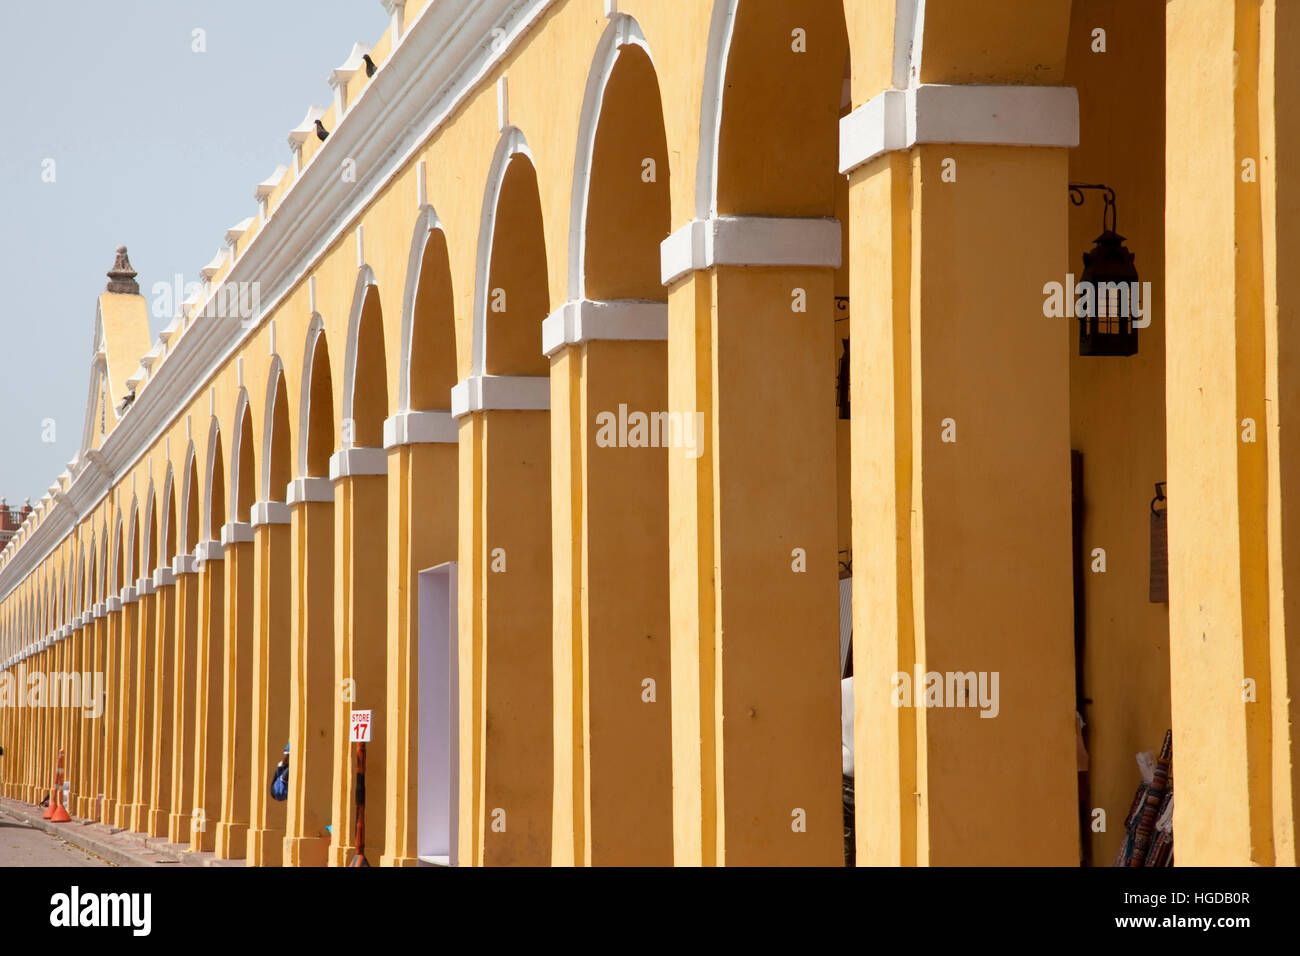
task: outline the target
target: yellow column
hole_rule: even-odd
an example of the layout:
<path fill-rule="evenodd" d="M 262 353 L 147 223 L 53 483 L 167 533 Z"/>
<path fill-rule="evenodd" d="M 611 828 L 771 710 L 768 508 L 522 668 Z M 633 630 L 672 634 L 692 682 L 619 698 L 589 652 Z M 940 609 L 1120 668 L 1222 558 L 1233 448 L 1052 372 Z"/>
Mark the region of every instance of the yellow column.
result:
<path fill-rule="evenodd" d="M 82 693 L 70 713 L 68 750 L 66 765 L 66 778 L 70 783 L 67 808 L 70 815 L 77 816 L 85 785 L 85 768 L 83 762 L 83 747 L 90 727 L 86 722 L 95 705 L 85 706 L 84 701 L 93 701 L 94 680 L 93 669 L 87 662 L 87 638 L 89 630 L 84 621 L 83 609 L 79 608 L 71 623 L 73 628 L 69 638 L 70 650 L 70 669 L 80 675 L 78 683 Z"/>
<path fill-rule="evenodd" d="M 104 726 L 105 731 L 99 762 L 102 799 L 99 808 L 99 821 L 112 825 L 118 800 L 116 750 L 122 735 L 118 716 L 123 696 L 120 637 L 123 624 L 122 603 L 119 595 L 111 595 L 105 600 L 104 639 L 107 696 Z"/>
<path fill-rule="evenodd" d="M 851 361 L 853 542 L 854 576 L 854 660 L 859 862 L 876 865 L 1078 864 L 1078 846 L 1069 477 L 1068 348 L 1077 348 L 1077 326 L 1062 318 L 1044 318 L 1043 283 L 1064 281 L 1067 264 L 1067 154 L 1063 149 L 964 145 L 920 145 L 907 154 L 880 155 L 852 169 L 850 204 L 853 218 Z M 997 91 L 970 112 L 1017 122 L 1019 101 Z M 1043 90 L 1059 107 L 1034 114 L 1059 117 L 1068 139 L 1068 91 Z M 1036 793 L 1035 840 L 1024 841 L 1022 794 Z M 1020 279 L 1009 283 L 1001 264 L 1010 261 Z M 963 699 L 973 677 L 979 700 Z"/>
<path fill-rule="evenodd" d="M 240 859 L 246 856 L 249 821 L 249 789 L 246 775 L 250 766 L 252 750 L 252 667 L 254 632 L 256 621 L 254 576 L 255 551 L 253 529 L 248 523 L 234 522 L 221 528 L 221 542 L 224 549 L 226 595 L 221 714 L 222 742 L 220 761 L 221 783 L 221 817 L 217 827 L 215 851 L 219 858 Z"/>
<path fill-rule="evenodd" d="M 198 543 L 195 552 L 198 569 L 198 623 L 195 686 L 196 699 L 194 776 L 191 848 L 196 851 L 213 851 L 216 846 L 217 826 L 221 818 L 223 678 L 225 623 L 225 572 L 221 542 L 214 540 Z"/>
<path fill-rule="evenodd" d="M 355 825 L 356 772 L 353 745 L 347 740 L 351 710 L 372 711 L 372 742 L 367 746 L 365 824 L 367 859 L 381 859 L 386 829 L 387 667 L 386 602 L 389 585 L 387 574 L 387 453 L 377 448 L 350 448 L 336 453 L 331 459 L 331 478 L 335 484 L 335 673 L 338 680 L 346 682 L 350 694 L 336 695 L 334 719 L 335 736 L 331 855 L 331 865 L 346 866 L 356 854 Z"/>
<path fill-rule="evenodd" d="M 81 750 L 82 774 L 83 786 L 78 798 L 77 816 L 84 819 L 96 818 L 102 787 L 100 772 L 104 739 L 108 722 L 108 700 L 111 694 L 107 678 L 107 663 L 104 638 L 106 621 L 104 604 L 100 602 L 91 607 L 91 618 L 85 629 L 87 670 L 99 676 L 102 686 L 96 705 L 99 715 L 86 717 Z"/>
<path fill-rule="evenodd" d="M 135 778 L 129 826 L 133 831 L 148 832 L 151 789 L 153 780 L 154 662 L 156 635 L 157 598 L 152 576 L 142 576 L 135 584 L 139 605 L 137 622 L 135 660 L 132 679 L 136 689 L 133 698 L 133 707 L 135 732 L 130 754 L 134 767 Z"/>
<path fill-rule="evenodd" d="M 291 749 L 289 805 L 287 809 L 284 864 L 294 866 L 324 866 L 328 861 L 332 774 L 335 748 L 335 699 L 342 691 L 333 673 L 334 623 L 334 543 L 333 488 L 328 478 L 311 477 L 294 480 L 286 497 L 291 509 L 292 629 L 290 696 L 290 733 Z"/>
<path fill-rule="evenodd" d="M 292 571 L 290 564 L 291 531 L 289 506 L 283 502 L 265 501 L 253 505 L 251 523 L 254 529 L 256 614 L 251 675 L 251 747 L 249 757 L 249 790 L 250 828 L 247 838 L 247 860 L 253 866 L 276 866 L 282 863 L 286 825 L 286 803 L 273 800 L 269 793 L 271 778 L 285 745 L 289 742 L 291 609 Z"/>
<path fill-rule="evenodd" d="M 1296 458 L 1288 424 L 1300 410 L 1295 374 L 1297 349 L 1291 316 L 1295 295 L 1290 262 L 1299 218 L 1286 194 L 1300 139 L 1296 118 L 1300 92 L 1292 63 L 1297 50 L 1297 10 L 1287 2 L 1200 4 L 1177 0 L 1166 5 L 1166 314 L 1170 328 L 1166 340 L 1170 635 L 1174 762 L 1178 791 L 1175 814 L 1179 865 L 1295 865 L 1298 775 L 1294 732 L 1300 661 L 1285 631 L 1297 597 L 1285 583 L 1296 552 L 1286 496 L 1296 494 Z"/>
<path fill-rule="evenodd" d="M 551 455 L 553 536 L 555 789 L 552 858 L 556 865 L 670 865 L 672 861 L 671 683 L 669 654 L 668 455 L 688 455 L 686 448 L 668 449 L 674 438 L 667 393 L 667 303 L 573 302 L 548 319 L 557 337 L 551 343 Z M 605 316 L 623 333 L 619 340 L 563 326 L 567 309 Z M 686 436 L 679 414 L 675 439 L 680 443 Z"/>
<path fill-rule="evenodd" d="M 678 263 L 667 255 L 677 236 L 665 243 L 665 275 L 669 283 L 669 405 L 701 423 L 696 457 L 670 454 L 674 859 L 677 864 L 839 864 L 842 860 L 839 739 L 836 471 L 832 268 L 839 263 L 839 225 L 830 220 L 733 220 L 739 249 L 764 248 L 766 269 L 741 268 L 743 257 Z"/>
<path fill-rule="evenodd" d="M 460 410 L 460 501 L 462 521 L 459 531 L 459 592 L 461 739 L 460 855 L 464 863 L 486 865 L 547 865 L 551 859 L 553 778 L 550 485 L 549 415 L 547 378 L 532 378 L 513 395 L 485 396 Z"/>
<path fill-rule="evenodd" d="M 381 862 L 384 866 L 417 866 L 420 761 L 418 731 L 422 708 L 448 706 L 448 701 L 420 695 L 419 571 L 457 559 L 457 498 L 450 491 L 457 487 L 457 431 L 448 412 L 418 412 L 405 415 L 408 430 L 416 420 L 426 432 L 422 439 L 388 444 L 388 559 L 395 583 L 387 606 L 389 656 L 385 750 L 388 769 L 385 850 Z"/>
<path fill-rule="evenodd" d="M 175 688 L 176 674 L 175 633 L 177 595 L 176 576 L 170 566 L 160 566 L 153 572 L 152 583 L 156 590 L 153 640 L 151 657 L 152 685 L 150 693 L 153 709 L 149 742 L 151 774 L 148 792 L 148 817 L 146 831 L 152 837 L 166 837 L 172 804 L 173 739 L 177 730 L 175 716 Z"/>
<path fill-rule="evenodd" d="M 139 600 L 134 583 L 123 588 L 120 598 L 122 607 L 117 635 L 117 684 L 119 692 L 115 712 L 114 782 L 115 798 L 113 817 L 113 826 L 127 829 L 131 828 L 136 769 L 134 757 L 139 729 L 136 723 L 135 701 L 138 693 L 135 666 L 139 650 L 137 630 L 140 611 Z"/>
<path fill-rule="evenodd" d="M 175 579 L 175 613 L 173 625 L 173 662 L 175 677 L 172 688 L 172 704 L 173 722 L 170 753 L 171 769 L 170 813 L 167 824 L 167 838 L 171 843 L 190 843 L 194 830 L 194 784 L 197 747 L 196 728 L 198 704 L 197 676 L 198 640 L 200 616 L 200 576 L 197 572 L 197 563 L 193 555 L 181 554 L 174 559 L 172 569 Z"/>

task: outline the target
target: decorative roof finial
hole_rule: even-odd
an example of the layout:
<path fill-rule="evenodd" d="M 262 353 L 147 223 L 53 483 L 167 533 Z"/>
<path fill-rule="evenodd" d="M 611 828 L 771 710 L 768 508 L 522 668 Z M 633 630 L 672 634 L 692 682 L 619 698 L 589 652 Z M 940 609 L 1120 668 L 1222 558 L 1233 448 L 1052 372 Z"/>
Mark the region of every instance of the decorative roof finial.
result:
<path fill-rule="evenodd" d="M 113 266 L 107 273 L 109 280 L 106 287 L 108 292 L 136 295 L 140 294 L 139 286 L 135 278 L 137 274 L 129 262 L 126 246 L 119 246 L 116 251 L 116 257 Z"/>

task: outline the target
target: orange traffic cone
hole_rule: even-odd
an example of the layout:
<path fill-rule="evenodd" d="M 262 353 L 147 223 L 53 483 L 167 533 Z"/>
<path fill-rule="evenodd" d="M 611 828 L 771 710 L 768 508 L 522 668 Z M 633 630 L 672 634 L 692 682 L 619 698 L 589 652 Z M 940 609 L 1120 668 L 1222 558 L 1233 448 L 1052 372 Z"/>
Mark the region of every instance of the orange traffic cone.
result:
<path fill-rule="evenodd" d="M 71 818 L 63 804 L 64 766 L 64 752 L 61 748 L 58 757 L 55 790 L 51 803 L 51 811 L 47 817 L 53 823 L 70 822 Z"/>

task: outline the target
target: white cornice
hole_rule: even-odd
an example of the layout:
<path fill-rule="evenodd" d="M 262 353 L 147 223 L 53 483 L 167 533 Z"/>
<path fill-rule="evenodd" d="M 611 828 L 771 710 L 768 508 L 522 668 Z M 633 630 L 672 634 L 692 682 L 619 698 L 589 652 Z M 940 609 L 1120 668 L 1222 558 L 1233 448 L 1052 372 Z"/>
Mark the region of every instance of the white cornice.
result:
<path fill-rule="evenodd" d="M 705 219 L 691 220 L 661 242 L 661 276 L 664 286 L 670 285 L 691 272 L 719 266 L 773 266 L 838 268 L 841 260 L 841 227 L 838 220 L 823 218 L 785 218 L 742 216 L 718 216 Z"/>
<path fill-rule="evenodd" d="M 307 276 L 335 242 L 413 160 L 438 129 L 515 49 L 519 40 L 557 0 L 444 0 L 426 5 L 414 21 L 405 25 L 402 39 L 316 155 L 330 161 L 307 163 L 224 281 L 260 281 L 263 312 L 245 328 L 242 323 L 195 322 L 185 331 L 130 411 L 106 437 L 101 448 L 104 473 L 84 468 L 69 487 L 67 503 L 56 505 L 0 570 L 0 601 L 12 591 L 107 493 L 113 480 L 140 459 L 171 423 L 178 409 L 184 408 L 207 386 L 213 374 Z M 343 183 L 332 158 L 351 157 L 362 174 L 356 183 Z"/>
<path fill-rule="evenodd" d="M 1005 86 L 926 84 L 911 88 L 885 90 L 840 120 L 840 173 L 845 173 L 885 153 L 927 143 L 1054 147 L 1071 148 L 1079 144 L 1079 118 L 1077 90 L 1070 87 L 1012 85 Z"/>

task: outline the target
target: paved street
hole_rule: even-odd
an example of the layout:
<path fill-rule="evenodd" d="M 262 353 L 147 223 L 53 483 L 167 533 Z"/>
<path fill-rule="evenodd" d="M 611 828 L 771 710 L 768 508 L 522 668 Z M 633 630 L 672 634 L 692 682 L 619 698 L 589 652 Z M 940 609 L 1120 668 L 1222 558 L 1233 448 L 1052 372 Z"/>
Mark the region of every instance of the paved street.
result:
<path fill-rule="evenodd" d="M 17 821 L 8 816 L 0 815 L 0 867 L 53 867 L 58 866 L 103 867 L 109 864 L 50 834 Z"/>

